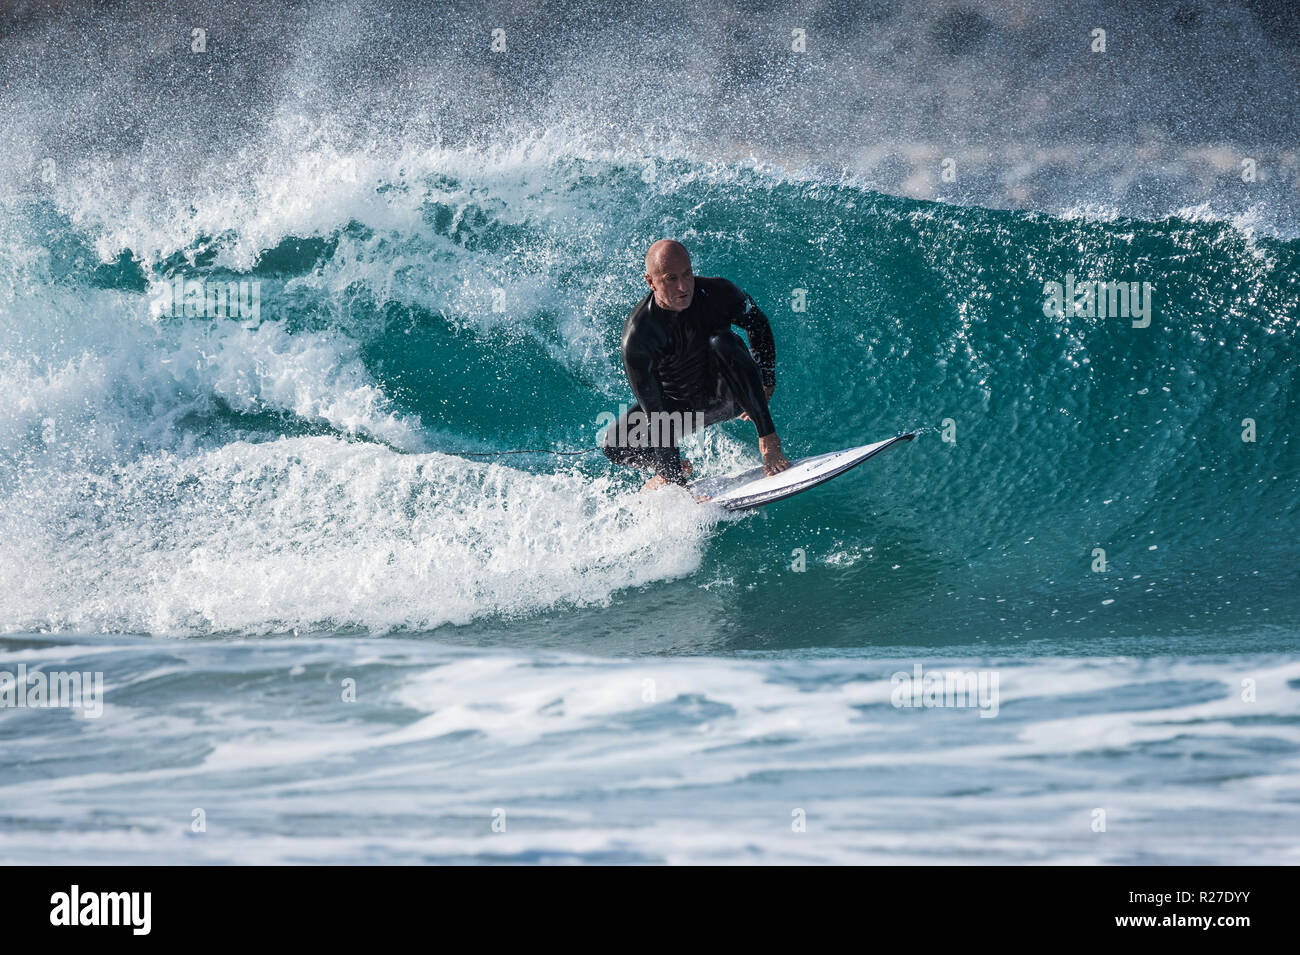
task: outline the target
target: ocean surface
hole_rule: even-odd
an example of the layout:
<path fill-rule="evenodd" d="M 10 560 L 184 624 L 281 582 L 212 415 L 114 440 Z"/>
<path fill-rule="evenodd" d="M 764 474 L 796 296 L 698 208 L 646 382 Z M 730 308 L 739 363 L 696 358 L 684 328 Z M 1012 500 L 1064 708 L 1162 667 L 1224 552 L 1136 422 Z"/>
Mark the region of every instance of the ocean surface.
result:
<path fill-rule="evenodd" d="M 33 161 L 0 200 L 0 704 L 6 673 L 102 673 L 102 709 L 0 705 L 0 859 L 6 863 L 1300 863 L 1300 345 L 1300 234 L 1285 202 L 1242 203 L 1234 168 L 1210 198 L 1172 193 L 1129 205 L 1123 185 L 1082 202 L 1062 176 L 1034 202 L 974 193 L 927 199 L 888 189 L 849 157 L 813 162 L 738 130 L 660 137 L 524 122 L 554 86 L 479 117 L 487 134 L 431 123 L 428 98 L 351 104 L 410 130 L 367 141 L 354 120 L 303 106 L 342 82 L 298 48 L 272 65 L 289 78 L 274 105 L 230 121 L 266 135 L 214 144 L 199 119 L 228 101 L 223 78 L 149 35 L 156 76 L 109 57 L 107 90 L 193 90 L 152 106 L 175 121 L 170 138 L 135 124 L 138 94 L 104 104 L 102 141 L 72 117 L 64 139 L 7 105 L 2 125 Z M 618 350 L 623 320 L 644 293 L 644 249 L 666 235 L 686 242 L 698 273 L 735 280 L 770 316 L 778 350 L 773 416 L 792 459 L 917 430 L 918 437 L 816 490 L 754 512 L 726 515 L 673 488 L 638 494 L 644 475 L 613 468 L 595 448 L 598 416 L 631 401 Z M 1047 283 L 1150 283 L 1148 317 L 1050 313 Z M 684 452 L 706 476 L 755 465 L 754 427 L 734 420 L 685 443 Z M 38 19 L 8 48 L 5 75 L 22 78 L 75 43 Z M 336 68 L 364 87 L 380 41 L 335 7 Z M 927 695 L 921 674 L 968 673 L 983 696 Z M 206 292 L 233 286 L 248 307 L 236 314 Z M 175 307 L 196 282 L 204 308 Z M 413 51 L 386 53 L 414 71 Z"/>

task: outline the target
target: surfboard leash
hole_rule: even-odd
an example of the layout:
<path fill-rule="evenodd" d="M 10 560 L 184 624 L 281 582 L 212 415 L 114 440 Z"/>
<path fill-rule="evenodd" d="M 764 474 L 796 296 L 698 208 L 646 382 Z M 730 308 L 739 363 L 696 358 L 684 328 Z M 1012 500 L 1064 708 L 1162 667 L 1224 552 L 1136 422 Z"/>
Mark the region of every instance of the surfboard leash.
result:
<path fill-rule="evenodd" d="M 561 451 L 549 449 L 522 449 L 488 452 L 452 451 L 442 451 L 438 453 L 460 456 L 492 456 L 527 453 L 542 453 L 560 456 L 573 456 L 584 455 L 601 449 L 595 448 L 590 448 L 579 451 Z"/>

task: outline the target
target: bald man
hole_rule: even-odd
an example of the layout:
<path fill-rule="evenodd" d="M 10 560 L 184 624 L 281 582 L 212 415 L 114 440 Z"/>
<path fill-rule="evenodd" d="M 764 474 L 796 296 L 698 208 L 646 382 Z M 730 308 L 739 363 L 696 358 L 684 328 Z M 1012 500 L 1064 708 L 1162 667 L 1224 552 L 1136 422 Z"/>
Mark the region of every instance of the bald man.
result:
<path fill-rule="evenodd" d="M 647 250 L 645 279 L 651 290 L 626 320 L 622 339 L 622 358 L 637 403 L 601 434 L 601 447 L 612 462 L 657 472 L 645 485 L 646 489 L 668 483 L 685 484 L 690 473 L 690 462 L 682 462 L 676 441 L 701 427 L 738 417 L 755 423 L 765 472 L 771 476 L 789 467 L 767 405 L 775 387 L 775 345 L 768 320 L 750 297 L 726 278 L 695 277 L 686 248 L 674 240 L 658 240 Z M 665 411 L 672 428 L 645 428 L 640 441 L 636 422 Z M 734 324 L 746 332 L 750 347 L 731 328 Z M 659 436 L 646 447 L 644 432 Z"/>

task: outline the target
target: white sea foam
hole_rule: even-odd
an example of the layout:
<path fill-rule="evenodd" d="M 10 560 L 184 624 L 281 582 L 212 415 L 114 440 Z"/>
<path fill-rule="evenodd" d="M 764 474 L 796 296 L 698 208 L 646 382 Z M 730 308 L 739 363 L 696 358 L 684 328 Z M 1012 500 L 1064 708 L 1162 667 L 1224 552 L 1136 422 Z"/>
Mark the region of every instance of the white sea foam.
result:
<path fill-rule="evenodd" d="M 115 466 L 109 474 L 68 473 L 31 484 L 1 512 L 0 575 L 20 583 L 0 596 L 0 626 L 9 631 L 42 627 L 177 634 L 241 631 L 253 634 L 356 625 L 376 631 L 429 628 L 495 614 L 518 614 L 566 604 L 601 604 L 617 590 L 694 571 L 715 517 L 675 489 L 647 495 L 618 494 L 607 479 L 590 480 L 576 473 L 534 474 L 438 454 L 400 454 L 378 446 L 319 437 L 236 443 L 188 455 L 160 452 Z"/>
<path fill-rule="evenodd" d="M 0 826 L 0 851 L 16 861 L 47 851 L 47 826 L 56 826 L 68 861 L 375 861 L 545 859 L 695 862 L 1203 863 L 1295 861 L 1293 793 L 1300 768 L 1293 682 L 1300 664 L 1273 656 L 1172 659 L 926 659 L 929 670 L 994 668 L 1002 678 L 1000 716 L 987 721 L 972 710 L 892 707 L 890 674 L 910 662 L 866 659 L 600 659 L 566 653 L 458 650 L 396 638 L 379 643 L 349 639 L 188 644 L 99 648 L 87 642 L 22 651 L 22 660 L 122 671 L 101 720 L 80 724 L 63 749 L 69 758 L 36 776 L 4 777 L 7 815 L 27 823 Z M 188 833 L 190 805 L 207 808 L 211 837 Z M 29 731 L 15 741 L 12 761 L 43 744 Z M 354 677 L 358 702 L 341 702 L 340 684 Z M 241 820 L 279 819 L 273 836 Z M 494 813 L 502 812 L 506 831 L 493 832 Z M 1242 695 L 1244 679 L 1253 680 L 1255 698 Z"/>

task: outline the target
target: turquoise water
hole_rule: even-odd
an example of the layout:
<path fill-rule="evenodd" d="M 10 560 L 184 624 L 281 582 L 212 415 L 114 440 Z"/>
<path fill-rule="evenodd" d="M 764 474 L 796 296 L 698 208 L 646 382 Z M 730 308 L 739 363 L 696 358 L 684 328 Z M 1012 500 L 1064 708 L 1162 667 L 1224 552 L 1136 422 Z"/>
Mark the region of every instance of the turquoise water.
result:
<path fill-rule="evenodd" d="M 208 11 L 209 48 L 192 50 L 191 19 L 172 4 L 15 6 L 0 26 L 0 125 L 8 157 L 0 169 L 0 862 L 13 863 L 581 862 L 1294 864 L 1300 860 L 1300 452 L 1293 435 L 1300 397 L 1300 171 L 1295 154 L 1294 17 L 1258 6 L 1153 8 L 811 3 L 799 10 L 808 48 L 796 56 L 781 17 L 722 4 L 417 5 L 269 0 Z M 666 235 L 686 242 L 698 273 L 731 278 L 770 316 L 778 350 L 773 414 L 788 454 L 808 456 L 916 430 L 917 437 L 818 489 L 754 512 L 727 515 L 611 466 L 595 448 L 599 418 L 631 400 L 617 348 L 624 319 L 644 293 L 644 249 Z M 1150 319 L 1045 312 L 1051 282 L 1149 285 Z M 714 426 L 683 449 L 705 476 L 753 467 L 759 455 L 750 423 Z M 17 705 L 17 673 L 103 678 L 87 708 Z M 176 312 L 166 300 L 175 283 L 235 284 L 250 314 Z M 1088 52 L 1077 24 L 1107 23 L 1113 54 Z M 507 49 L 482 49 L 499 27 Z"/>

